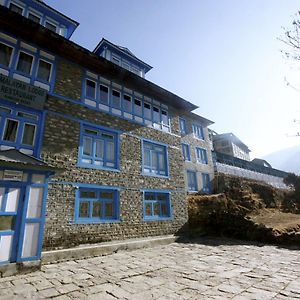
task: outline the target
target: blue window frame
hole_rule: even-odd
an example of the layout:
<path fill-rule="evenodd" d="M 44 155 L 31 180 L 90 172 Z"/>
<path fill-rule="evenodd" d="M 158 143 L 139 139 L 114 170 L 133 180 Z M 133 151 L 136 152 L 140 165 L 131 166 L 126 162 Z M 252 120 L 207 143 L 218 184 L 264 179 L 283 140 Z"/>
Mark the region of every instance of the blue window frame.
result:
<path fill-rule="evenodd" d="M 207 150 L 205 149 L 196 147 L 196 158 L 198 163 L 207 164 L 208 164 Z"/>
<path fill-rule="evenodd" d="M 211 185 L 210 178 L 209 174 L 205 173 L 202 173 L 202 192 L 206 193 L 210 193 L 211 191 Z"/>
<path fill-rule="evenodd" d="M 182 118 L 179 118 L 180 132 L 183 136 L 184 135 L 188 133 L 187 132 L 186 120 Z"/>
<path fill-rule="evenodd" d="M 171 218 L 171 209 L 170 194 L 167 192 L 148 191 L 144 191 L 144 220 L 156 220 L 167 219 Z"/>
<path fill-rule="evenodd" d="M 99 127 L 94 127 L 86 125 L 82 125 L 79 152 L 79 166 L 95 168 L 114 169 L 118 169 L 118 155 L 119 148 L 118 139 L 118 133 L 103 129 Z"/>
<path fill-rule="evenodd" d="M 75 215 L 75 223 L 94 223 L 114 221 L 119 220 L 119 194 L 117 190 L 99 188 L 79 188 L 76 192 Z"/>
<path fill-rule="evenodd" d="M 204 140 L 204 134 L 203 127 L 199 124 L 193 124 L 192 126 L 194 137 L 199 139 Z"/>
<path fill-rule="evenodd" d="M 197 173 L 194 171 L 187 171 L 187 179 L 188 187 L 188 191 L 198 191 L 197 178 Z"/>
<path fill-rule="evenodd" d="M 143 160 L 143 174 L 147 175 L 162 176 L 168 176 L 168 165 L 167 146 L 165 145 L 159 144 L 152 142 L 143 140 L 142 142 Z"/>
<path fill-rule="evenodd" d="M 183 158 L 185 161 L 191 161 L 190 152 L 190 146 L 187 144 L 182 144 L 182 148 Z"/>
<path fill-rule="evenodd" d="M 20 150 L 25 153 L 36 156 L 38 155 L 40 136 L 42 117 L 41 113 L 34 111 L 26 109 L 21 108 L 17 108 L 0 102 L 0 150 L 6 150 L 4 149 L 14 148 Z"/>

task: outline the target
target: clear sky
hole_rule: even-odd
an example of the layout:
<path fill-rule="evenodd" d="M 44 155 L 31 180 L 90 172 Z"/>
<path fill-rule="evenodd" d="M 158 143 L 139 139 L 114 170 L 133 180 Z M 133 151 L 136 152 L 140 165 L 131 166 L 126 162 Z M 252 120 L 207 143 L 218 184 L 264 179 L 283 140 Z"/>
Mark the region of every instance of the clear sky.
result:
<path fill-rule="evenodd" d="M 300 8 L 300 0 L 140 0 L 82 0 L 44 0 L 47 3 L 80 23 L 71 40 L 92 51 L 103 36 L 114 43 L 127 47 L 137 56 L 154 67 L 148 74 L 147 79 L 198 105 L 197 113 L 215 122 L 211 128 L 219 133 L 233 132 L 252 150 L 251 158 L 260 157 L 271 152 L 300 143 L 300 137 L 287 137 L 300 131 L 300 124 L 293 123 L 294 119 L 300 119 L 300 75 L 299 68 L 295 62 L 292 68 L 283 58 L 280 52 L 284 45 L 276 38 L 283 34 L 282 26 L 290 26 L 293 16 Z M 299 91 L 289 87 L 284 80 L 285 76 Z"/>

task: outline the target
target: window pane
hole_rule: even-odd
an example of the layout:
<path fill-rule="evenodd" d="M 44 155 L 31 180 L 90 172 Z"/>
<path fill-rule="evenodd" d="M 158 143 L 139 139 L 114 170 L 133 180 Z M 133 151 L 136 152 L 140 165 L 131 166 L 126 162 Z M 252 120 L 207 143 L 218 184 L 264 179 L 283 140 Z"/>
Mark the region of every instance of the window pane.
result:
<path fill-rule="evenodd" d="M 31 145 L 33 145 L 34 141 L 35 132 L 36 126 L 31 124 L 25 124 L 24 127 L 24 131 L 22 140 L 22 144 Z"/>
<path fill-rule="evenodd" d="M 108 104 L 108 87 L 104 86 L 105 85 L 100 84 L 100 102 L 104 104 Z"/>
<path fill-rule="evenodd" d="M 96 151 L 95 156 L 98 158 L 102 158 L 103 160 L 104 154 L 104 141 L 102 140 L 96 140 Z"/>
<path fill-rule="evenodd" d="M 157 200 L 163 201 L 167 201 L 168 197 L 168 194 L 164 193 L 158 193 L 157 196 Z"/>
<path fill-rule="evenodd" d="M 145 192 L 145 200 L 155 200 L 156 199 L 155 194 L 156 193 L 149 192 Z"/>
<path fill-rule="evenodd" d="M 39 64 L 37 78 L 41 80 L 48 81 L 50 80 L 51 68 L 52 65 L 49 63 L 43 60 L 39 60 Z"/>
<path fill-rule="evenodd" d="M 86 80 L 86 96 L 91 98 L 95 98 L 96 84 L 96 83 L 90 80 Z"/>
<path fill-rule="evenodd" d="M 96 198 L 96 192 L 94 191 L 81 191 L 80 193 L 80 197 L 83 198 Z"/>
<path fill-rule="evenodd" d="M 5 107 L 0 106 L 0 113 L 5 113 L 10 114 L 11 113 L 11 109 L 9 109 Z"/>
<path fill-rule="evenodd" d="M 95 202 L 97 201 L 93 202 L 93 206 L 92 217 L 99 217 L 97 218 L 101 217 L 101 203 L 99 202 Z"/>
<path fill-rule="evenodd" d="M 160 154 L 158 155 L 159 159 L 159 163 L 158 167 L 159 165 L 159 170 L 164 171 L 165 171 L 165 159 L 163 154 Z"/>
<path fill-rule="evenodd" d="M 153 118 L 154 122 L 159 123 L 160 123 L 160 116 L 159 109 L 157 107 L 153 107 Z"/>
<path fill-rule="evenodd" d="M 163 216 L 167 216 L 170 214 L 168 212 L 168 208 L 166 204 L 164 203 L 162 203 L 161 206 L 161 215 Z"/>
<path fill-rule="evenodd" d="M 154 215 L 159 216 L 160 214 L 160 204 L 156 202 L 155 204 L 154 202 Z"/>
<path fill-rule="evenodd" d="M 118 108 L 120 108 L 121 101 L 120 100 L 120 92 L 116 91 L 117 90 L 112 90 L 112 106 Z"/>
<path fill-rule="evenodd" d="M 41 18 L 31 13 L 28 14 L 28 19 L 29 19 L 37 23 L 40 23 Z"/>
<path fill-rule="evenodd" d="M 150 203 L 146 203 L 145 206 L 145 215 L 147 216 L 151 216 L 152 214 L 152 204 Z"/>
<path fill-rule="evenodd" d="M 162 123 L 165 125 L 169 125 L 168 116 L 167 112 L 162 110 L 161 112 L 162 114 Z"/>
<path fill-rule="evenodd" d="M 10 63 L 11 56 L 12 54 L 13 48 L 10 47 L 1 43 L 0 44 L 0 64 L 5 66 L 8 67 Z"/>
<path fill-rule="evenodd" d="M 54 32 L 56 32 L 56 26 L 46 21 L 45 23 L 45 27 L 50 30 Z"/>
<path fill-rule="evenodd" d="M 16 140 L 18 126 L 18 122 L 14 120 L 7 119 L 6 126 L 4 134 L 3 140 L 8 141 L 15 142 Z"/>
<path fill-rule="evenodd" d="M 20 7 L 12 3 L 11 2 L 9 8 L 12 12 L 13 11 L 22 15 L 23 11 L 24 10 Z"/>
<path fill-rule="evenodd" d="M 134 111 L 135 115 L 141 116 L 142 114 L 142 108 L 141 101 L 137 99 L 135 99 L 134 102 Z"/>
<path fill-rule="evenodd" d="M 151 165 L 150 152 L 150 151 L 145 150 L 144 153 L 144 165 L 149 166 Z"/>
<path fill-rule="evenodd" d="M 144 103 L 144 117 L 150 120 L 151 120 L 151 105 L 147 103 Z"/>
<path fill-rule="evenodd" d="M 128 112 L 131 112 L 132 110 L 132 98 L 130 96 L 126 95 L 124 95 L 123 98 L 123 109 Z"/>
<path fill-rule="evenodd" d="M 107 203 L 105 203 L 105 215 L 106 219 L 108 217 L 113 217 L 113 203 L 109 202 Z"/>
<path fill-rule="evenodd" d="M 89 202 L 80 202 L 79 215 L 79 217 L 83 218 L 88 217 L 89 217 Z"/>
<path fill-rule="evenodd" d="M 92 154 L 92 139 L 88 137 L 84 137 L 83 140 L 83 154 L 86 155 L 91 156 Z"/>
<path fill-rule="evenodd" d="M 88 134 L 95 135 L 99 134 L 98 133 L 96 130 L 84 129 L 84 132 Z"/>
<path fill-rule="evenodd" d="M 113 199 L 113 192 L 105 191 L 106 192 L 101 192 L 100 194 L 100 198 L 103 199 Z"/>
<path fill-rule="evenodd" d="M 106 159 L 110 161 L 114 161 L 115 157 L 115 150 L 114 143 L 112 142 L 106 142 Z"/>
<path fill-rule="evenodd" d="M 27 113 L 22 112 L 18 112 L 17 115 L 24 118 L 33 120 L 37 120 L 39 118 L 35 115 L 34 115 Z"/>
<path fill-rule="evenodd" d="M 31 68 L 33 60 L 33 57 L 23 52 L 20 52 L 19 58 L 17 66 L 17 70 L 24 73 L 29 74 L 31 73 Z"/>

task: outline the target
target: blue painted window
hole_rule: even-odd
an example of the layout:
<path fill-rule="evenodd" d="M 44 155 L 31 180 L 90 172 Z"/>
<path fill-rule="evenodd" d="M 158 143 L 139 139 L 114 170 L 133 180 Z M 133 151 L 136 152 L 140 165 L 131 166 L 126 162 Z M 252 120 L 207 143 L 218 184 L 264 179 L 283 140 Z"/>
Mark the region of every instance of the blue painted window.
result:
<path fill-rule="evenodd" d="M 197 146 L 196 151 L 196 158 L 198 163 L 207 164 L 208 164 L 207 150 L 202 148 L 198 148 Z"/>
<path fill-rule="evenodd" d="M 93 223 L 118 220 L 119 218 L 119 198 L 118 191 L 109 189 L 80 188 L 76 193 L 75 216 L 75 222 L 80 222 Z"/>
<path fill-rule="evenodd" d="M 204 140 L 204 136 L 203 127 L 199 124 L 194 124 L 192 125 L 194 137 L 200 139 Z"/>
<path fill-rule="evenodd" d="M 22 43 L 20 44 L 16 42 L 8 41 L 0 38 L 0 68 L 3 69 L 2 73 L 7 76 L 14 76 L 15 78 L 40 87 L 49 90 L 53 86 L 54 70 L 54 65 L 55 57 L 45 52 L 35 48 L 29 45 L 28 46 L 33 48 L 29 51 Z"/>
<path fill-rule="evenodd" d="M 180 129 L 180 133 L 183 135 L 187 134 L 186 120 L 182 118 L 179 118 Z"/>
<path fill-rule="evenodd" d="M 27 154 L 36 156 L 38 152 L 38 146 L 40 137 L 41 123 L 41 114 L 34 111 L 19 108 L 17 109 L 12 106 L 7 105 L 0 103 L 0 149 L 3 150 L 11 148 L 15 148 Z"/>
<path fill-rule="evenodd" d="M 170 194 L 165 192 L 164 192 L 146 191 L 148 192 L 144 192 L 144 219 L 147 220 L 153 220 L 166 219 L 171 217 L 171 215 Z"/>
<path fill-rule="evenodd" d="M 118 135 L 114 132 L 113 132 L 96 127 L 86 126 L 88 125 L 83 125 L 81 136 L 81 140 L 79 152 L 79 166 L 88 167 L 99 168 L 118 169 Z"/>
<path fill-rule="evenodd" d="M 143 173 L 147 175 L 166 176 L 168 176 L 168 171 L 167 150 L 167 146 L 154 143 L 153 142 L 143 141 Z"/>
<path fill-rule="evenodd" d="M 185 161 L 191 161 L 190 152 L 190 148 L 188 144 L 182 144 L 182 149 L 183 157 Z"/>
<path fill-rule="evenodd" d="M 206 193 L 210 193 L 211 191 L 211 185 L 210 178 L 209 174 L 205 173 L 202 173 L 202 192 Z"/>
<path fill-rule="evenodd" d="M 86 82 L 86 97 L 89 98 L 95 99 L 96 97 L 96 83 L 94 81 L 87 79 Z"/>
<path fill-rule="evenodd" d="M 187 171 L 187 177 L 188 187 L 188 191 L 196 191 L 198 190 L 197 179 L 197 173 L 194 171 Z"/>

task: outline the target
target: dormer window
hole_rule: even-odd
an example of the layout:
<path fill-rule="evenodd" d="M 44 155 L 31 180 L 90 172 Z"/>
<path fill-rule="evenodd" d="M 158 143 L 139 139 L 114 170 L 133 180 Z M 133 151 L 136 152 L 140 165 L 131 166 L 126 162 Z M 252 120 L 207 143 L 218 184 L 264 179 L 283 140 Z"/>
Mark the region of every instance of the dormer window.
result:
<path fill-rule="evenodd" d="M 20 6 L 14 3 L 10 3 L 9 8 L 10 10 L 17 13 L 22 15 L 23 13 L 23 8 Z"/>

